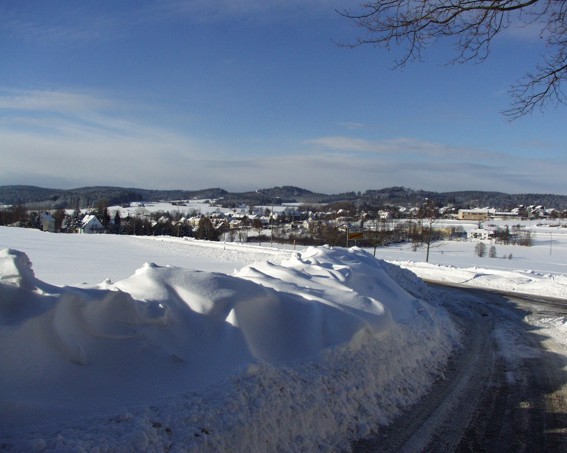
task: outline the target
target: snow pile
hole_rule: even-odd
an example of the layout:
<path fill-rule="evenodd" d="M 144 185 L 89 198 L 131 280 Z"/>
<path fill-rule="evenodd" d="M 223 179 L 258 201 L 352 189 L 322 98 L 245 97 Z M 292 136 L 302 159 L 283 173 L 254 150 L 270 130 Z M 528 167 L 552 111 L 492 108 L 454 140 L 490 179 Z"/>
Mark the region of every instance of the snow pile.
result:
<path fill-rule="evenodd" d="M 254 263 L 231 275 L 146 264 L 131 277 L 113 284 L 109 280 L 95 287 L 55 287 L 36 279 L 27 255 L 9 248 L 0 253 L 0 444 L 14 451 L 33 449 L 151 451 L 175 449 L 186 451 L 271 451 L 348 450 L 351 440 L 368 434 L 375 425 L 385 423 L 428 390 L 457 341 L 457 333 L 443 312 L 422 299 L 428 294 L 425 285 L 412 274 L 356 249 L 308 248 L 278 265 L 267 262 Z"/>
<path fill-rule="evenodd" d="M 408 261 L 393 261 L 392 263 L 403 268 L 408 269 L 424 280 L 435 281 L 441 283 L 449 283 L 502 291 L 560 298 L 565 298 L 567 294 L 567 275 L 563 274 L 543 273 L 530 270 L 505 270 L 476 267 L 457 268 L 453 266 L 436 265 L 428 263 Z"/>
<path fill-rule="evenodd" d="M 0 283 L 13 285 L 19 287 L 31 289 L 35 288 L 35 276 L 32 268 L 32 264 L 28 257 L 24 253 L 14 250 L 6 249 L 1 251 L 0 252 Z"/>

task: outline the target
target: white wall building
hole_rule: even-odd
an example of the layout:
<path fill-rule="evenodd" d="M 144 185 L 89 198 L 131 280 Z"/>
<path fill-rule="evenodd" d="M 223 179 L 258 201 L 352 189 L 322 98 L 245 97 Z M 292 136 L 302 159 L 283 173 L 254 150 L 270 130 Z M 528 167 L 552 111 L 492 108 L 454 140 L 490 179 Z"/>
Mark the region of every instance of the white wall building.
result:
<path fill-rule="evenodd" d="M 86 215 L 81 222 L 81 226 L 79 230 L 80 233 L 88 234 L 103 233 L 105 232 L 104 226 L 102 224 L 95 215 Z"/>

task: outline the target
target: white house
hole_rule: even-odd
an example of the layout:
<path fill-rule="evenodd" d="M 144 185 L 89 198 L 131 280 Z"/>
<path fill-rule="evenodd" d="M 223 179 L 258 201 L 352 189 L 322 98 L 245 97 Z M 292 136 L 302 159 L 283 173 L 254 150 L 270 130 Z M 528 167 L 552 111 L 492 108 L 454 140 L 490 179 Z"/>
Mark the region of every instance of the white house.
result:
<path fill-rule="evenodd" d="M 80 233 L 89 234 L 100 233 L 104 233 L 104 227 L 95 215 L 86 215 L 81 222 L 81 226 L 79 230 Z"/>
<path fill-rule="evenodd" d="M 42 230 L 48 232 L 55 232 L 55 225 L 56 221 L 52 215 L 46 212 L 44 212 L 40 214 L 40 218 L 42 227 Z"/>
<path fill-rule="evenodd" d="M 495 231 L 486 229 L 480 228 L 472 230 L 468 231 L 467 230 L 467 235 L 468 239 L 487 240 L 491 240 L 494 236 L 494 232 Z"/>

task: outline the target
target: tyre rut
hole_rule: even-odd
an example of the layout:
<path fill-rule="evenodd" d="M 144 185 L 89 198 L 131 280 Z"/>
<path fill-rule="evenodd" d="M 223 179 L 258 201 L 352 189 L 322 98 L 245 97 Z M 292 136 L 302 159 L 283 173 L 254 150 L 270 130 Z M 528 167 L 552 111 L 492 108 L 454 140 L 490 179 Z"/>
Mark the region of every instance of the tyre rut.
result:
<path fill-rule="evenodd" d="M 467 310 L 466 320 L 462 318 L 463 313 L 459 313 L 455 320 L 463 330 L 463 344 L 461 349 L 450 358 L 444 378 L 437 381 L 430 392 L 418 403 L 407 410 L 387 428 L 380 430 L 379 435 L 359 441 L 353 446 L 353 452 L 407 452 L 432 451 L 430 446 L 434 446 L 434 450 L 452 451 L 457 447 L 475 412 L 479 399 L 479 395 L 483 394 L 487 386 L 491 385 L 495 361 L 494 345 L 491 340 L 492 320 L 483 314 Z"/>
<path fill-rule="evenodd" d="M 463 347 L 450 358 L 443 378 L 434 383 L 430 392 L 416 404 L 408 409 L 388 426 L 377 428 L 377 435 L 355 442 L 352 447 L 354 452 L 485 451 L 503 452 L 542 451 L 567 451 L 567 346 L 541 333 L 541 329 L 525 319 L 533 316 L 567 318 L 567 302 L 496 294 L 485 291 L 437 287 L 440 303 L 449 313 L 462 331 Z"/>

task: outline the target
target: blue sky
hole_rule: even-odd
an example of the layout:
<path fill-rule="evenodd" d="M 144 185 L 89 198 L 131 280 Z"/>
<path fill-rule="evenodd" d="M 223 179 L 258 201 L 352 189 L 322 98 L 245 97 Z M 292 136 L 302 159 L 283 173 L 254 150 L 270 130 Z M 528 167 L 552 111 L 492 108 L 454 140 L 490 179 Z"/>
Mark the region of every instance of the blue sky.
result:
<path fill-rule="evenodd" d="M 0 185 L 25 184 L 62 188 L 102 185 L 187 190 L 218 187 L 236 191 L 287 185 L 328 193 L 398 186 L 439 191 L 464 190 L 494 190 L 512 193 L 533 192 L 567 194 L 566 107 L 551 108 L 511 122 L 500 113 L 510 106 L 509 87 L 533 68 L 544 50 L 537 35 L 526 28 L 507 33 L 495 42 L 488 60 L 481 64 L 446 65 L 454 54 L 450 43 L 437 43 L 424 54 L 425 62 L 416 62 L 401 70 L 391 70 L 398 51 L 367 47 L 352 49 L 338 46 L 336 42 L 352 42 L 362 31 L 334 11 L 358 3 L 341 0 L 204 0 L 44 1 L 10 0 L 0 2 Z"/>

